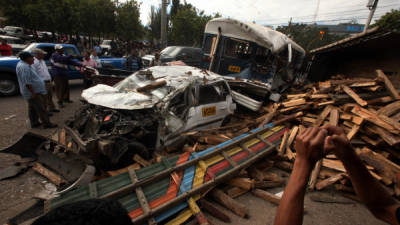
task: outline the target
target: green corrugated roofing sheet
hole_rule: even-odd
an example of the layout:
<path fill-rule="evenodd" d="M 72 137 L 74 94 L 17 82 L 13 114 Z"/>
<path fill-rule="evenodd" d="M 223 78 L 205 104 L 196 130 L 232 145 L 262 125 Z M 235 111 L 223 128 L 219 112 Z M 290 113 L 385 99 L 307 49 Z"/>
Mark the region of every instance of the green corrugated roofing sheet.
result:
<path fill-rule="evenodd" d="M 131 181 L 128 173 L 123 173 L 116 176 L 109 177 L 92 183 L 92 185 L 95 185 L 97 189 L 97 193 L 99 198 L 104 195 L 119 189 L 131 183 Z M 66 204 L 82 200 L 91 199 L 90 195 L 89 186 L 85 186 L 72 191 L 67 192 L 62 194 L 58 197 L 50 201 L 50 208 L 52 209 L 60 206 Z M 167 191 L 170 184 L 170 178 L 166 177 L 155 182 L 147 185 L 143 187 L 143 190 L 147 199 L 149 202 L 165 194 Z M 164 170 L 167 169 L 164 163 L 160 162 L 147 167 L 137 170 L 136 174 L 139 180 L 150 177 L 155 174 Z M 130 211 L 138 207 L 139 204 L 137 200 L 136 194 L 134 191 L 133 193 L 122 197 L 118 199 L 125 208 Z M 179 157 L 180 156 L 175 156 L 168 159 L 167 160 L 170 165 L 175 165 Z"/>

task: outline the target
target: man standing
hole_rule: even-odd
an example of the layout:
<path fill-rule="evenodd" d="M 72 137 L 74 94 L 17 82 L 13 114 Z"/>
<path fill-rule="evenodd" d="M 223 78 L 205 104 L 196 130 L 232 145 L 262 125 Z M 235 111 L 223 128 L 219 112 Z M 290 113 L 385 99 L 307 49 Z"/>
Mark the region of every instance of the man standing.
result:
<path fill-rule="evenodd" d="M 73 61 L 73 55 L 68 56 L 64 55 L 64 47 L 60 44 L 55 44 L 55 51 L 52 55 L 50 60 L 52 67 L 51 72 L 54 78 L 56 95 L 57 97 L 57 102 L 60 108 L 64 107 L 64 102 L 71 103 L 69 91 L 68 74 L 68 65 L 78 66 L 79 67 L 83 67 L 80 63 Z"/>
<path fill-rule="evenodd" d="M 46 94 L 46 90 L 44 82 L 39 76 L 36 72 L 31 66 L 34 62 L 33 56 L 28 52 L 22 52 L 19 56 L 21 60 L 17 65 L 16 70 L 19 85 L 21 93 L 24 98 L 28 103 L 28 113 L 30 121 L 31 127 L 34 128 L 40 126 L 39 118 L 42 123 L 44 128 L 54 128 L 58 126 L 51 123 L 48 116 L 48 113 L 43 103 L 44 101 L 44 95 Z"/>
<path fill-rule="evenodd" d="M 45 105 L 46 109 L 50 112 L 59 112 L 59 110 L 55 108 L 55 105 L 52 98 L 53 94 L 51 93 L 53 92 L 52 87 L 53 89 L 52 83 L 52 79 L 49 72 L 46 64 L 44 60 L 43 60 L 46 54 L 48 54 L 44 51 L 40 49 L 37 48 L 32 51 L 33 52 L 35 57 L 34 59 L 34 63 L 32 66 L 40 77 L 44 80 L 47 94 L 46 93 L 45 100 Z"/>
<path fill-rule="evenodd" d="M 126 66 L 127 70 L 132 71 L 137 71 L 141 69 L 142 67 L 142 59 L 137 55 L 137 51 L 136 49 L 132 49 L 131 53 L 132 54 L 128 56 L 126 60 Z"/>
<path fill-rule="evenodd" d="M 12 56 L 12 48 L 8 43 L 7 45 L 7 40 L 5 39 L 1 39 L 0 50 L 0 55 L 3 56 Z"/>

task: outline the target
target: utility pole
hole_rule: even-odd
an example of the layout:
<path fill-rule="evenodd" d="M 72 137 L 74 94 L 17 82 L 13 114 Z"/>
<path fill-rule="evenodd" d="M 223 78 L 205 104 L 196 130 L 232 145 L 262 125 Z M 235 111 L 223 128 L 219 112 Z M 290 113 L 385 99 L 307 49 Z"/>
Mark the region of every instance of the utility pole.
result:
<path fill-rule="evenodd" d="M 377 7 L 378 1 L 380 0 L 369 0 L 367 6 L 369 8 L 370 12 L 367 20 L 365 25 L 363 33 L 365 33 L 367 31 L 374 14 Z"/>
<path fill-rule="evenodd" d="M 166 47 L 167 39 L 167 14 L 166 9 L 167 11 L 168 0 L 162 0 L 161 17 L 161 46 L 162 48 Z"/>
<path fill-rule="evenodd" d="M 317 0 L 317 5 L 314 15 L 313 20 L 313 24 L 316 24 L 316 20 L 318 15 L 320 4 L 320 0 Z"/>

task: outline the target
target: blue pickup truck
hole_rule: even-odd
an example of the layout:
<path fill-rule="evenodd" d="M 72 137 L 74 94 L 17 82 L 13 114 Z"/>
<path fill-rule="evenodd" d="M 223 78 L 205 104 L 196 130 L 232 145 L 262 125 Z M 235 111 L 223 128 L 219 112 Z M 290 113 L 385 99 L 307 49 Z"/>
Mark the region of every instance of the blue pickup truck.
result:
<path fill-rule="evenodd" d="M 13 95 L 17 94 L 19 90 L 18 85 L 16 74 L 16 66 L 20 59 L 14 56 L 12 57 L 0 57 L 0 95 L 7 96 Z M 100 59 L 104 68 L 119 69 L 126 69 L 126 59 L 124 58 L 100 57 Z M 34 48 L 39 48 L 47 52 L 45 59 L 48 66 L 50 66 L 50 61 L 49 61 L 51 54 L 55 51 L 54 49 L 55 43 L 32 43 L 23 50 L 31 52 Z M 64 47 L 66 55 L 80 55 L 79 51 L 75 45 L 67 44 L 62 44 Z M 73 66 L 69 66 L 69 79 L 82 79 L 83 77 L 81 73 Z"/>

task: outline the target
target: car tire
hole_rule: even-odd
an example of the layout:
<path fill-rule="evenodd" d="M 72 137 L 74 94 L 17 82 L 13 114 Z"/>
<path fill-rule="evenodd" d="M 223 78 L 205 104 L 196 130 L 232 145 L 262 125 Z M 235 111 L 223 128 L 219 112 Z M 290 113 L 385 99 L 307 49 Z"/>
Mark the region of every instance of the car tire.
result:
<path fill-rule="evenodd" d="M 18 83 L 16 79 L 12 75 L 4 74 L 0 74 L 0 95 L 5 96 L 11 96 L 16 95 L 19 91 Z"/>

